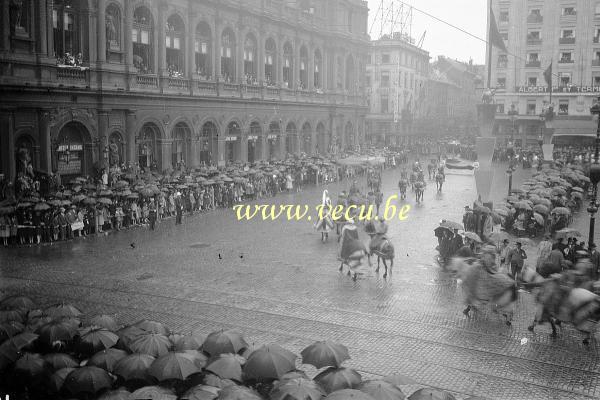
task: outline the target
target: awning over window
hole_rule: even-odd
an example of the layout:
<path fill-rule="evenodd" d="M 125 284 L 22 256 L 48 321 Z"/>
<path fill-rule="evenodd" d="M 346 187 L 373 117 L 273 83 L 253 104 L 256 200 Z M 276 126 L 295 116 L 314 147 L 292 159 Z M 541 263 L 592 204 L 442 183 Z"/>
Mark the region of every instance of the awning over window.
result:
<path fill-rule="evenodd" d="M 597 122 L 590 119 L 591 120 L 556 120 L 551 123 L 554 129 L 553 139 L 555 137 L 563 137 L 567 136 L 578 137 L 588 137 L 592 138 L 596 136 Z"/>

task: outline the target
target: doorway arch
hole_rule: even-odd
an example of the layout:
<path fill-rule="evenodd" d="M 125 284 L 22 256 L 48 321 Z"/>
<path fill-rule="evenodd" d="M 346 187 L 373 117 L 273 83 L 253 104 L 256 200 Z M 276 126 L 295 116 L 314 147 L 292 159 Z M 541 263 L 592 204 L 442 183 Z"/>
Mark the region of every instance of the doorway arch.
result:
<path fill-rule="evenodd" d="M 53 151 L 53 170 L 57 171 L 61 176 L 68 176 L 89 175 L 93 162 L 89 132 L 85 126 L 81 123 L 76 121 L 71 121 L 64 125 L 58 133 Z"/>

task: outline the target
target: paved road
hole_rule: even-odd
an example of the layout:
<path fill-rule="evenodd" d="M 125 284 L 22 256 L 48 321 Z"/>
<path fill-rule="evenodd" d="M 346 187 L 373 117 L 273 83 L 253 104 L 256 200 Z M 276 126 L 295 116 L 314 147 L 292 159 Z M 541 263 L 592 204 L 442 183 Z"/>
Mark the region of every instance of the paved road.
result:
<path fill-rule="evenodd" d="M 401 372 L 424 384 L 445 389 L 463 395 L 478 395 L 494 399 L 586 399 L 600 397 L 599 346 L 595 341 L 590 347 L 583 346 L 579 334 L 569 327 L 563 328 L 557 340 L 550 340 L 548 327 L 539 327 L 534 335 L 526 330 L 534 314 L 533 302 L 529 294 L 521 294 L 513 327 L 507 327 L 497 315 L 486 312 L 470 319 L 464 317 L 460 287 L 434 264 L 436 241 L 432 232 L 441 218 L 460 220 L 464 206 L 474 199 L 474 177 L 448 176 L 443 194 L 437 194 L 433 183 L 426 189 L 424 205 L 415 205 L 413 197 L 407 202 L 413 206 L 406 221 L 390 221 L 390 233 L 396 248 L 396 259 L 393 276 L 385 280 L 373 273 L 354 282 L 337 271 L 335 239 L 323 245 L 311 222 L 261 221 L 237 222 L 231 210 L 190 217 L 180 227 L 167 220 L 154 232 L 143 229 L 38 248 L 0 250 L 0 290 L 7 293 L 26 293 L 45 303 L 66 299 L 79 305 L 90 315 L 101 313 L 115 314 L 123 324 L 146 318 L 161 321 L 178 331 L 206 334 L 215 329 L 233 327 L 243 331 L 252 344 L 277 342 L 296 352 L 313 341 L 327 338 L 342 342 L 350 348 L 352 359 L 347 363 L 368 377 Z M 289 203 L 314 205 L 321 200 L 321 186 L 270 200 L 274 204 Z M 505 167 L 499 165 L 494 182 L 494 197 L 502 197 L 506 189 Z M 386 172 L 383 189 L 386 195 L 395 193 L 398 171 Z M 346 184 L 328 186 L 330 193 L 338 193 Z M 515 186 L 529 173 L 520 171 L 515 176 Z"/>

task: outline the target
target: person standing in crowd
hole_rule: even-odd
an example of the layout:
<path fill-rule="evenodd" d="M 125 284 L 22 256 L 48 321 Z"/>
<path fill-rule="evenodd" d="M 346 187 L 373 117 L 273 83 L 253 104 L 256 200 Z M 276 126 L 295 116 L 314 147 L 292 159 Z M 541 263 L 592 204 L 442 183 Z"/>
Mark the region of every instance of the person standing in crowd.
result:
<path fill-rule="evenodd" d="M 539 271 L 544 264 L 549 259 L 552 248 L 552 244 L 550 240 L 550 235 L 546 234 L 543 241 L 541 241 L 538 247 L 537 256 L 536 271 Z"/>
<path fill-rule="evenodd" d="M 157 219 L 157 212 L 156 207 L 154 202 L 150 202 L 149 218 L 150 229 L 155 231 L 155 227 Z"/>
<path fill-rule="evenodd" d="M 511 274 L 513 279 L 517 280 L 517 278 L 521 272 L 524 264 L 524 260 L 527 259 L 527 254 L 522 248 L 522 243 L 518 241 L 516 243 L 516 247 L 508 252 L 507 262 L 511 269 Z"/>
<path fill-rule="evenodd" d="M 375 199 L 376 211 L 377 215 L 379 215 L 380 209 L 380 207 L 383 201 L 383 193 L 381 192 L 379 186 L 376 190 L 375 195 L 374 193 Z"/>
<path fill-rule="evenodd" d="M 174 205 L 176 216 L 176 224 L 181 224 L 182 222 L 183 205 L 182 202 L 181 194 L 182 193 L 178 192 L 175 194 L 174 201 Z"/>
<path fill-rule="evenodd" d="M 589 252 L 589 257 L 593 267 L 592 274 L 592 279 L 596 280 L 600 279 L 600 252 L 598 252 L 597 247 L 595 243 L 592 243 L 589 247 L 590 251 Z"/>

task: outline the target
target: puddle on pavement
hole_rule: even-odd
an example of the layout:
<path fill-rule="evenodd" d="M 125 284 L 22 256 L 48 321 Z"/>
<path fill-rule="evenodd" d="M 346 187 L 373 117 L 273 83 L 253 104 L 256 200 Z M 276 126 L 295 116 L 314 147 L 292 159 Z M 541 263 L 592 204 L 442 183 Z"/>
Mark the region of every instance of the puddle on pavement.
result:
<path fill-rule="evenodd" d="M 148 273 L 143 273 L 143 274 L 139 276 L 136 278 L 138 281 L 150 279 L 154 277 L 154 274 Z"/>
<path fill-rule="evenodd" d="M 198 248 L 198 249 L 210 247 L 210 244 L 204 243 L 194 243 L 196 244 L 192 244 L 188 247 L 194 248 Z"/>

